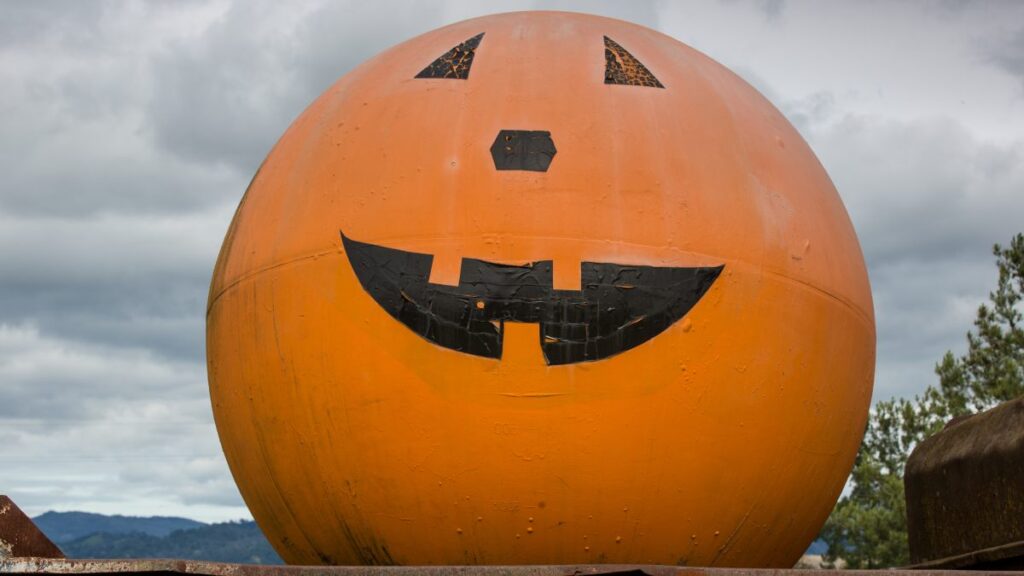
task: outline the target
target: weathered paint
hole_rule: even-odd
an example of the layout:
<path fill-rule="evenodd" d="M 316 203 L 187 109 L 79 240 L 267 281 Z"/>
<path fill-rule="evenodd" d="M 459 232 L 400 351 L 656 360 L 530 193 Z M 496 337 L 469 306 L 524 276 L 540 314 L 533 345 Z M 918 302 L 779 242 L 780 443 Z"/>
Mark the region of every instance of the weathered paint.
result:
<path fill-rule="evenodd" d="M 927 566 L 952 568 L 979 567 L 991 569 L 1024 568 L 1024 397 L 1001 404 L 987 411 L 953 420 L 942 430 L 921 442 L 908 457 L 905 476 L 908 539 L 911 562 Z"/>
<path fill-rule="evenodd" d="M 604 39 L 605 49 L 605 83 L 626 85 L 643 86 L 658 88 L 664 87 L 650 71 L 624 48 L 605 35 Z"/>
<path fill-rule="evenodd" d="M 470 72 L 475 51 L 483 37 L 482 32 L 453 48 L 438 58 L 416 75 L 416 78 L 439 78 L 463 80 L 467 79 Z"/>
<path fill-rule="evenodd" d="M 8 496 L 0 494 L 0 559 L 31 556 L 31 557 L 60 558 L 64 557 L 62 552 Z"/>
<path fill-rule="evenodd" d="M 871 296 L 858 241 L 834 186 L 804 141 L 777 110 L 745 82 L 707 57 L 657 32 L 620 21 L 578 14 L 528 12 L 485 17 L 448 26 L 390 49 L 350 72 L 309 107 L 284 134 L 254 179 L 228 232 L 212 281 L 208 315 L 208 367 L 215 418 L 228 461 L 249 508 L 282 557 L 292 563 L 450 564 L 645 563 L 732 566 L 792 566 L 819 530 L 843 485 L 863 431 L 873 376 L 875 336 Z M 581 262 L 618 262 L 661 267 L 724 267 L 720 277 L 685 317 L 642 345 L 600 361 L 546 365 L 534 325 L 505 322 L 502 359 L 473 356 L 432 344 L 389 315 L 362 287 L 346 256 L 340 232 L 364 242 L 433 256 L 429 282 L 457 286 L 463 257 L 514 265 L 553 259 L 553 289 L 581 290 Z M 551 132 L 558 153 L 546 171 L 496 170 L 489 148 L 502 129 Z M 605 84 L 605 36 L 624 48 L 665 87 Z M 466 79 L 415 78 L 433 59 L 483 32 Z"/>

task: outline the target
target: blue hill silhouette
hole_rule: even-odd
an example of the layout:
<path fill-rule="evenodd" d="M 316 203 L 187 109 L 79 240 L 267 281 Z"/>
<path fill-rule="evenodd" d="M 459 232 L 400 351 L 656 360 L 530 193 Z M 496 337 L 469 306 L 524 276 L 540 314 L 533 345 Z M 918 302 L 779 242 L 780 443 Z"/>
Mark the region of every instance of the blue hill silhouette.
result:
<path fill-rule="evenodd" d="M 32 519 L 42 531 L 61 548 L 68 558 L 170 558 L 258 564 L 281 564 L 282 562 L 253 521 L 244 521 L 207 524 L 190 519 L 171 517 L 128 517 L 79 512 L 47 512 Z"/>

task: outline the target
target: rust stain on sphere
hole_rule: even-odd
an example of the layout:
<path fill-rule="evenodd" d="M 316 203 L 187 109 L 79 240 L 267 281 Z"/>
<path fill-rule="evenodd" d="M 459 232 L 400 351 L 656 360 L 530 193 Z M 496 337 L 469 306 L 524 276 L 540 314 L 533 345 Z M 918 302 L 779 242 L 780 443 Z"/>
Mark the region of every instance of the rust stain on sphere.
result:
<path fill-rule="evenodd" d="M 484 17 L 447 26 L 396 46 L 356 68 L 324 93 L 290 126 L 257 173 L 228 232 L 210 287 L 207 344 L 211 397 L 225 454 L 245 501 L 277 550 L 289 563 L 454 564 L 643 563 L 790 567 L 813 539 L 843 486 L 863 431 L 873 378 L 875 332 L 869 283 L 854 230 L 830 179 L 800 136 L 776 109 L 740 78 L 700 53 L 658 32 L 616 20 L 570 13 L 526 12 Z"/>

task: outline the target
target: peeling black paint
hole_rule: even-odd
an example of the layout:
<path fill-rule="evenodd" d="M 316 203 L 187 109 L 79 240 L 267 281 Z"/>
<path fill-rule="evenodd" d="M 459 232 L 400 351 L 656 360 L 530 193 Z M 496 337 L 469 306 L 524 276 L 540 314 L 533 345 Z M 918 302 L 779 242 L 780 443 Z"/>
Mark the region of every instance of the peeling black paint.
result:
<path fill-rule="evenodd" d="M 641 345 L 679 320 L 700 300 L 720 274 L 723 267 L 661 267 L 581 262 L 582 291 L 553 289 L 552 261 L 541 261 L 523 265 L 504 265 L 464 257 L 458 287 L 429 283 L 433 255 L 399 250 L 353 240 L 340 234 L 351 265 L 362 286 L 385 311 L 424 338 L 446 348 L 488 358 L 501 359 L 504 322 L 539 323 L 539 341 L 547 364 L 557 365 L 600 360 Z"/>
<path fill-rule="evenodd" d="M 644 65 L 625 49 L 609 37 L 604 37 L 606 63 L 605 72 L 605 84 L 614 84 L 665 88 L 660 82 Z"/>
<path fill-rule="evenodd" d="M 549 131 L 501 130 L 490 148 L 491 155 L 497 170 L 517 170 L 546 172 L 549 167 L 554 156 L 557 152 Z"/>
<path fill-rule="evenodd" d="M 414 77 L 418 78 L 468 79 L 469 74 L 476 50 L 485 34 L 481 33 L 456 46 L 435 60 Z"/>

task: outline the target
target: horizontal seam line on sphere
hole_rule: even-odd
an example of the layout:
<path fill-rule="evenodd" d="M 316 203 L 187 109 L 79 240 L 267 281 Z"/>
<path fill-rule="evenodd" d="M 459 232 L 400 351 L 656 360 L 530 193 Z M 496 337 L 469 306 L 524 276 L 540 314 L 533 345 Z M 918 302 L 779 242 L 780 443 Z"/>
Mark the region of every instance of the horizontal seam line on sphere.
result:
<path fill-rule="evenodd" d="M 834 294 L 814 285 L 799 279 L 794 278 L 772 270 L 763 270 L 764 274 L 802 286 L 814 292 L 836 301 L 844 306 L 849 308 L 866 323 L 872 323 L 871 319 L 866 311 L 863 310 L 852 302 L 841 296 Z"/>
<path fill-rule="evenodd" d="M 298 256 L 291 259 L 262 267 L 246 274 L 242 275 L 223 287 L 220 291 L 209 300 L 207 307 L 206 316 L 208 317 L 214 305 L 225 293 L 239 284 L 249 279 L 271 270 L 299 262 L 305 260 L 317 258 L 334 253 L 341 253 L 340 247 L 332 249 L 325 250 Z"/>
<path fill-rule="evenodd" d="M 752 269 L 759 268 L 763 274 L 799 285 L 813 292 L 833 300 L 848 308 L 864 322 L 872 324 L 870 315 L 852 302 L 845 298 L 827 291 L 802 280 L 791 277 L 778 272 L 738 260 L 730 260 L 723 258 L 716 258 L 725 264 L 727 270 L 733 266 Z M 208 317 L 215 303 L 228 291 L 245 281 L 255 277 L 267 271 L 299 262 L 327 255 L 336 254 L 340 255 L 344 253 L 343 249 L 339 246 L 334 248 L 301 255 L 285 261 L 265 266 L 259 269 L 239 277 L 223 288 L 208 302 L 206 316 Z M 700 256 L 711 257 L 707 254 L 674 249 L 677 252 Z M 651 245 L 617 241 L 619 243 L 647 247 Z M 416 238 L 433 238 L 436 236 L 421 236 L 407 237 L 401 239 Z M 566 239 L 561 237 L 552 237 L 546 236 L 542 238 L 559 239 Z M 385 242 L 392 240 L 385 238 Z"/>

